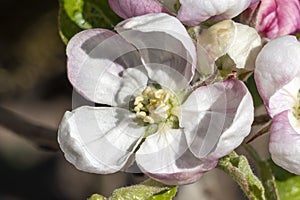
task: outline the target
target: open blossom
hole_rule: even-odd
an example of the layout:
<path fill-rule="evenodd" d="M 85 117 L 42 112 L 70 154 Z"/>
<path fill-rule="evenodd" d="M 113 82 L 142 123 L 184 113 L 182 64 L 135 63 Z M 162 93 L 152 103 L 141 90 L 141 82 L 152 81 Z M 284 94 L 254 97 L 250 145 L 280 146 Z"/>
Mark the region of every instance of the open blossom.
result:
<path fill-rule="evenodd" d="M 253 104 L 251 96 L 244 84 L 237 80 L 228 80 L 201 87 L 192 87 L 190 83 L 195 73 L 196 57 L 195 47 L 185 28 L 177 19 L 166 14 L 149 14 L 142 16 L 128 19 L 117 25 L 115 29 L 119 34 L 103 29 L 93 29 L 84 31 L 74 36 L 70 41 L 67 47 L 68 65 L 68 77 L 75 89 L 83 96 L 89 100 L 97 103 L 109 105 L 111 107 L 98 107 L 84 106 L 77 108 L 70 112 L 66 112 L 59 127 L 58 140 L 67 160 L 81 170 L 94 173 L 106 174 L 124 170 L 131 172 L 137 172 L 137 168 L 152 178 L 167 184 L 185 184 L 195 182 L 207 171 L 215 167 L 219 158 L 225 156 L 238 146 L 249 133 L 253 119 Z"/>
<path fill-rule="evenodd" d="M 177 16 L 178 19 L 184 23 L 189 26 L 195 26 L 208 19 L 213 18 L 217 20 L 230 19 L 236 16 L 249 7 L 250 4 L 259 1 L 257 0 L 209 0 L 211 1 L 203 0 L 179 0 L 180 4 L 179 5 L 178 0 L 113 0 L 109 0 L 109 3 L 112 9 L 120 16 L 125 19 L 131 17 L 149 13 L 170 12 Z"/>
<path fill-rule="evenodd" d="M 255 10 L 254 17 L 251 22 L 257 30 L 261 35 L 271 39 L 281 36 L 290 34 L 294 34 L 296 31 L 300 29 L 300 0 L 261 0 L 257 7 L 249 8 L 244 14 L 247 15 Z"/>
<path fill-rule="evenodd" d="M 161 3 L 160 3 L 156 0 L 109 0 L 110 7 L 121 17 L 125 19 L 133 17 L 151 13 L 158 13 L 165 12 L 167 11 Z"/>
<path fill-rule="evenodd" d="M 270 116 L 274 119 L 270 130 L 270 141 L 269 148 L 273 161 L 277 164 L 293 173 L 300 174 L 300 93 L 300 45 L 298 40 L 293 36 L 284 36 L 275 39 L 268 43 L 261 51 L 257 58 L 256 65 L 255 78 L 259 92 L 264 101 L 264 103 Z"/>
<path fill-rule="evenodd" d="M 222 63 L 222 70 L 231 70 L 235 68 L 240 69 L 253 70 L 254 68 L 256 56 L 261 48 L 261 39 L 256 30 L 255 29 L 243 24 L 237 23 L 231 20 L 225 20 L 215 24 L 207 29 L 203 30 L 197 39 L 197 44 L 198 64 L 200 71 L 204 74 L 210 74 L 213 72 L 216 60 L 217 60 L 223 56 L 227 55 L 232 62 L 226 62 L 225 57 Z"/>

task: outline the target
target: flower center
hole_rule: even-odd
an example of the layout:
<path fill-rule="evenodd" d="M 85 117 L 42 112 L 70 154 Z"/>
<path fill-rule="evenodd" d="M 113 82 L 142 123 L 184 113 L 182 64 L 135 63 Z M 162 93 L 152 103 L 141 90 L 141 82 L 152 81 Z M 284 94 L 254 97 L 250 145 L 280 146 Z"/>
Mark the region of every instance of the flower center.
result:
<path fill-rule="evenodd" d="M 293 114 L 296 119 L 300 121 L 300 88 L 297 95 L 297 101 L 294 107 L 293 106 L 294 111 L 293 109 Z"/>
<path fill-rule="evenodd" d="M 136 114 L 137 118 L 142 120 L 144 123 L 149 124 L 159 123 L 166 122 L 170 122 L 172 128 L 178 128 L 178 121 L 177 112 L 178 102 L 176 96 L 167 89 L 162 88 L 160 85 L 155 84 L 148 86 L 142 91 L 140 95 L 135 97 L 133 104 L 133 110 Z"/>

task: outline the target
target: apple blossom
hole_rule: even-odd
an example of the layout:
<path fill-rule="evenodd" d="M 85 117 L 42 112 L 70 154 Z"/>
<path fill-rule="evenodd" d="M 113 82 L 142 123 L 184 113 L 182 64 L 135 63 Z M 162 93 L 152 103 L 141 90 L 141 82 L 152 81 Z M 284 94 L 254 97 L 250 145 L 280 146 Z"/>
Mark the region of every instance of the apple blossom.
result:
<path fill-rule="evenodd" d="M 164 12 L 174 14 L 181 21 L 185 24 L 189 26 L 195 26 L 208 19 L 212 18 L 216 20 L 230 19 L 236 16 L 249 7 L 253 3 L 257 2 L 259 0 L 212 0 L 208 1 L 204 0 L 196 0 L 198 1 L 191 0 L 161 0 L 109 0 L 109 3 L 113 11 L 123 18 L 126 19 L 130 17 L 142 15 L 142 14 Z"/>
<path fill-rule="evenodd" d="M 113 11 L 121 17 L 125 19 L 146 14 L 153 13 L 159 13 L 165 11 L 164 7 L 162 4 L 155 0 L 109 0 L 109 4 Z"/>
<path fill-rule="evenodd" d="M 255 6 L 251 8 L 247 9 L 247 11 L 243 14 L 245 18 L 250 18 L 251 23 L 262 36 L 272 39 L 281 36 L 290 34 L 294 34 L 296 31 L 300 29 L 300 0 L 261 0 L 261 2 Z M 253 12 L 253 18 L 248 14 Z"/>
<path fill-rule="evenodd" d="M 253 103 L 250 93 L 242 82 L 237 80 L 227 80 L 200 87 L 195 87 L 190 85 L 194 75 L 197 61 L 195 47 L 184 26 L 175 18 L 166 14 L 150 14 L 124 20 L 114 28 L 119 34 L 103 29 L 91 29 L 79 33 L 72 38 L 67 46 L 68 66 L 68 77 L 76 91 L 89 100 L 97 103 L 109 105 L 111 107 L 102 107 L 82 106 L 71 111 L 66 112 L 59 127 L 58 140 L 67 160 L 81 170 L 93 173 L 107 174 L 123 170 L 131 172 L 137 172 L 141 171 L 154 179 L 170 185 L 185 184 L 195 182 L 207 171 L 215 167 L 219 158 L 225 156 L 238 146 L 249 133 L 253 119 Z"/>
<path fill-rule="evenodd" d="M 300 51 L 300 45 L 298 40 L 293 36 L 283 36 L 270 41 L 262 50 L 257 57 L 256 64 L 255 78 L 259 92 L 263 100 L 269 115 L 274 119 L 270 130 L 270 141 L 269 148 L 273 161 L 277 164 L 293 173 L 300 174 L 300 117 Z"/>
<path fill-rule="evenodd" d="M 242 0 L 238 1 L 234 0 L 212 0 L 208 1 L 204 0 L 200 0 L 196 1 L 192 0 L 180 0 L 181 6 L 178 12 L 178 16 L 179 20 L 186 24 L 190 26 L 195 26 L 208 19 L 212 18 L 216 20 L 230 19 L 236 16 L 241 13 L 250 6 L 252 0 Z"/>
<path fill-rule="evenodd" d="M 226 69 L 231 71 L 234 68 L 252 70 L 254 69 L 255 61 L 256 57 L 258 53 L 261 48 L 261 39 L 255 29 L 243 24 L 237 23 L 231 20 L 225 20 L 215 24 L 207 29 L 203 30 L 197 39 L 197 49 L 198 57 L 203 59 L 198 59 L 198 63 L 199 69 L 203 74 L 211 74 L 214 70 L 215 61 L 223 56 L 227 55 L 232 62 L 222 63 L 222 69 Z"/>

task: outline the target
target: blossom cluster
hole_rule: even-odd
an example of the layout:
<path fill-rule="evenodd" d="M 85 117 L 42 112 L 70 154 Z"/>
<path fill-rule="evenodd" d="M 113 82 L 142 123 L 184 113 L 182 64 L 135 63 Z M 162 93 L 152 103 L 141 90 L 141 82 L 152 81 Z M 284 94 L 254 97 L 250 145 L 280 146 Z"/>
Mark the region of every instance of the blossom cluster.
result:
<path fill-rule="evenodd" d="M 75 35 L 67 44 L 68 70 L 68 77 L 76 92 L 98 106 L 81 106 L 65 113 L 58 131 L 58 140 L 67 160 L 81 170 L 93 173 L 107 174 L 116 172 L 121 170 L 134 173 L 144 173 L 154 179 L 169 185 L 187 184 L 195 182 L 206 172 L 216 167 L 219 159 L 227 155 L 241 144 L 250 131 L 254 116 L 253 98 L 242 80 L 254 73 L 258 89 L 269 114 L 274 120 L 270 132 L 270 152 L 274 161 L 279 165 L 295 173 L 300 174 L 300 138 L 300 45 L 294 36 L 282 36 L 288 34 L 294 34 L 300 27 L 300 1 L 260 0 L 200 0 L 196 1 L 188 0 L 109 0 L 110 7 L 124 20 L 115 26 L 113 31 L 101 28 L 85 30 Z M 233 20 L 237 15 L 239 20 Z"/>

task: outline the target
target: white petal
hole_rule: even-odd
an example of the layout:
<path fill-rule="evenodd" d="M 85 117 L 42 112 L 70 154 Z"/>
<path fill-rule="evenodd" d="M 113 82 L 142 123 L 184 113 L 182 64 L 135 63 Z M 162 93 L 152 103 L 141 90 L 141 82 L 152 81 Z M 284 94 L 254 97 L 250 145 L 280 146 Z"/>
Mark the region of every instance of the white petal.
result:
<path fill-rule="evenodd" d="M 196 64 L 196 51 L 192 40 L 183 25 L 174 17 L 162 13 L 160 14 L 149 14 L 125 20 L 116 26 L 115 28 L 119 34 L 136 47 L 141 53 L 145 64 L 146 64 L 147 70 L 151 70 L 147 65 L 155 63 L 162 64 L 172 68 L 176 70 L 184 76 L 189 82 L 192 78 Z M 149 73 L 151 80 L 158 77 L 151 77 L 151 73 Z"/>
<path fill-rule="evenodd" d="M 280 113 L 286 110 L 291 110 L 298 102 L 297 95 L 300 88 L 300 77 L 295 77 L 291 82 L 284 86 L 279 90 L 270 98 L 269 103 L 268 113 L 269 113 L 271 117 L 274 117 L 275 115 Z"/>
<path fill-rule="evenodd" d="M 101 108 L 89 107 L 81 107 L 71 112 L 66 112 L 59 128 L 58 135 L 58 140 L 61 148 L 64 153 L 67 160 L 77 168 L 84 171 L 103 174 L 113 173 L 122 169 L 126 164 L 129 158 L 132 154 L 144 133 L 144 128 L 138 126 L 133 120 L 134 116 L 126 110 L 117 108 Z"/>
<path fill-rule="evenodd" d="M 197 70 L 200 74 L 201 75 L 205 77 L 210 75 L 213 74 L 216 69 L 215 60 L 216 58 L 213 56 L 211 51 L 208 51 L 211 49 L 207 49 L 201 44 L 200 43 L 198 39 L 197 44 L 197 59 L 198 57 L 197 64 Z"/>
<path fill-rule="evenodd" d="M 160 170 L 158 170 L 154 173 L 150 173 L 144 170 L 143 169 L 144 173 L 151 177 L 151 178 L 168 185 L 176 185 L 189 184 L 193 183 L 197 181 L 201 178 L 204 173 L 214 168 L 217 164 L 217 160 L 211 161 L 206 161 L 198 159 L 188 150 L 181 156 L 181 157 L 176 160 Z"/>
<path fill-rule="evenodd" d="M 244 94 L 240 90 L 235 92 L 239 93 L 237 98 L 241 98 L 237 108 L 235 111 L 235 114 L 231 124 L 222 134 L 219 140 L 215 149 L 210 154 L 208 158 L 211 159 L 217 159 L 223 157 L 231 152 L 236 148 L 243 142 L 244 138 L 248 136 L 251 130 L 251 126 L 253 122 L 254 118 L 254 109 L 252 97 L 250 93 L 244 85 Z"/>
<path fill-rule="evenodd" d="M 210 64 L 212 66 L 217 59 L 226 54 L 228 54 L 235 64 L 237 68 L 246 68 L 252 70 L 254 67 L 254 63 L 259 50 L 261 46 L 261 39 L 256 30 L 248 26 L 242 24 L 236 23 L 231 20 L 225 20 L 218 23 L 203 31 L 198 38 L 197 45 L 197 50 L 200 49 L 200 54 L 203 50 L 201 52 L 201 47 L 205 49 L 205 51 L 209 56 L 207 59 L 203 55 L 202 59 L 206 59 Z M 200 64 L 200 72 L 204 69 Z"/>
<path fill-rule="evenodd" d="M 270 130 L 270 142 L 269 149 L 273 160 L 276 164 L 293 173 L 300 175 L 300 167 L 299 169 L 300 163 L 300 132 L 296 132 L 290 125 L 288 117 L 289 111 L 285 111 L 273 117 L 273 123 Z"/>
<path fill-rule="evenodd" d="M 203 0 L 180 0 L 181 6 L 177 16 L 182 22 L 190 26 L 195 26 L 208 19 L 213 17 L 219 20 L 224 19 L 230 19 L 236 16 L 246 9 L 250 5 L 251 1 L 249 0 L 238 0 L 240 1 L 232 0 L 209 0 L 211 1 Z"/>
<path fill-rule="evenodd" d="M 149 78 L 153 81 L 157 82 L 158 83 L 163 87 L 167 88 L 174 92 L 175 92 L 186 89 L 188 86 L 190 81 L 185 78 L 184 75 L 175 70 L 167 65 L 159 64 L 146 64 L 146 68 L 148 73 Z"/>
<path fill-rule="evenodd" d="M 235 63 L 237 68 L 245 68 L 251 70 L 253 70 L 255 65 L 255 60 L 261 48 L 261 39 L 259 35 L 255 29 L 250 27 L 249 26 L 238 23 L 234 23 L 236 27 L 236 30 L 233 42 L 227 52 L 229 56 L 233 59 Z"/>
<path fill-rule="evenodd" d="M 116 94 L 115 100 L 119 106 L 120 107 L 121 106 L 125 108 L 128 108 L 131 97 L 135 96 L 140 95 L 140 94 L 147 84 L 148 80 L 147 73 L 142 65 L 139 67 L 133 68 L 129 68 L 124 71 L 120 83 L 121 83 L 118 90 Z"/>
<path fill-rule="evenodd" d="M 214 159 L 219 158 L 219 154 L 227 154 L 239 145 L 247 134 L 249 134 L 253 118 L 253 104 L 252 99 L 246 87 L 242 82 L 235 80 L 222 81 L 205 87 L 201 87 L 192 93 L 184 103 L 181 108 L 182 110 L 182 117 L 180 120 L 180 127 L 184 128 L 189 146 L 192 152 L 199 158 L 203 158 L 209 155 Z"/>
<path fill-rule="evenodd" d="M 296 37 L 292 36 L 283 36 L 275 39 L 271 41 L 263 47 L 256 60 L 255 80 L 259 92 L 267 108 L 269 105 L 269 100 L 273 94 L 287 84 L 296 76 L 300 73 L 300 45 Z"/>
<path fill-rule="evenodd" d="M 140 147 L 136 153 L 136 161 L 138 165 L 143 171 L 155 174 L 156 173 L 168 173 L 168 171 L 162 171 L 169 165 L 175 161 L 182 156 L 187 149 L 186 140 L 182 129 L 171 129 L 167 127 L 161 127 L 158 132 L 152 135 L 148 136 L 144 142 L 142 143 Z"/>
<path fill-rule="evenodd" d="M 111 105 L 116 105 L 115 96 L 118 89 L 120 87 L 121 75 L 125 68 L 140 66 L 142 65 L 140 57 L 135 48 L 118 35 L 108 30 L 102 29 L 92 29 L 83 31 L 74 36 L 69 42 L 67 47 L 68 65 L 68 76 L 70 81 L 76 90 L 82 95 L 89 100 L 99 103 Z"/>

